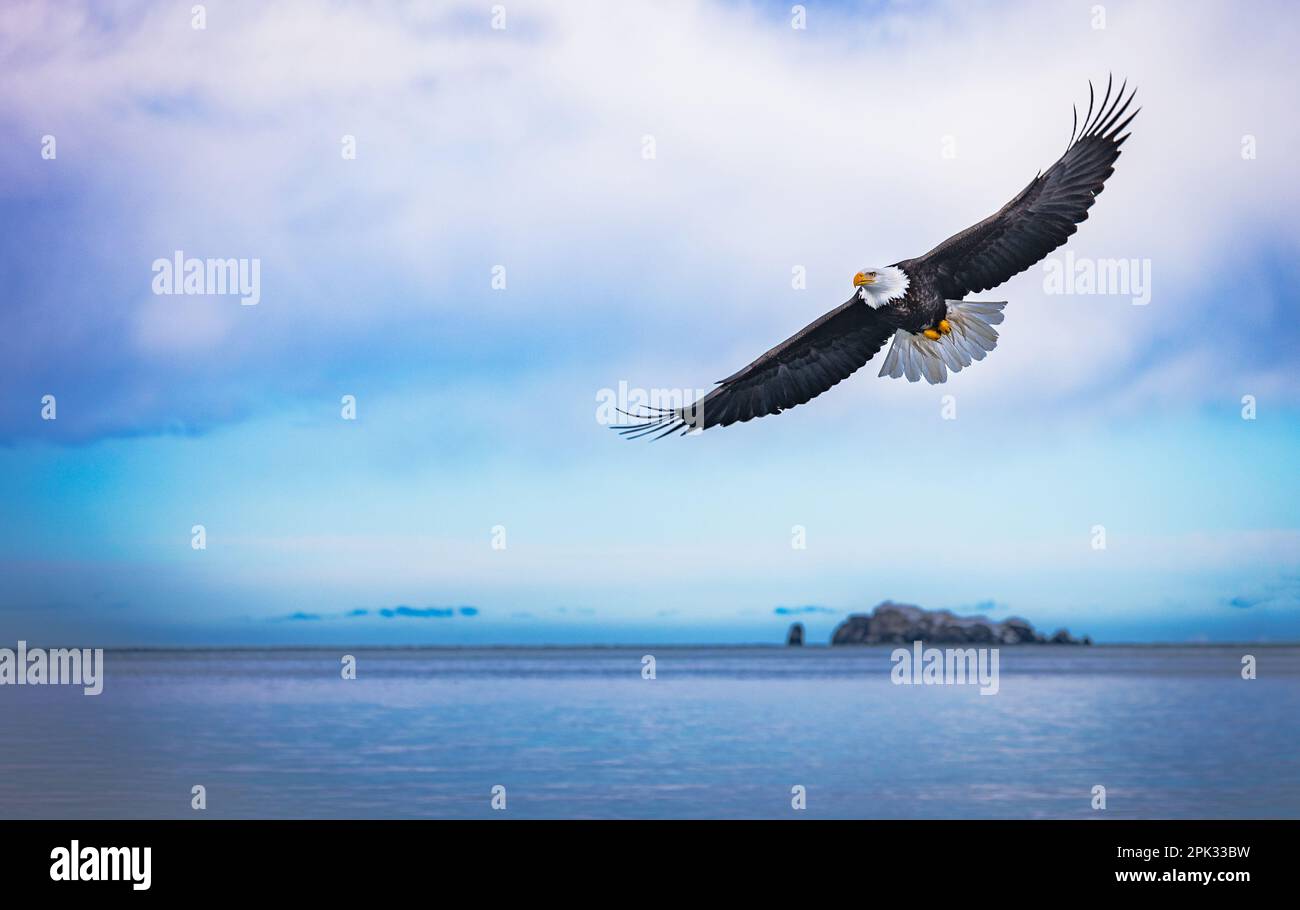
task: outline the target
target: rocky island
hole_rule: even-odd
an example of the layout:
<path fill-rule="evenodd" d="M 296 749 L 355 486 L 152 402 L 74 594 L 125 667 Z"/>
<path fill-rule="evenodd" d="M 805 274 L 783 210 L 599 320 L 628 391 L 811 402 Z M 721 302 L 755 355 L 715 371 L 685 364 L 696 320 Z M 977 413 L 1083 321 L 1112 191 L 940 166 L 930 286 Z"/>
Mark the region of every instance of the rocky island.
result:
<path fill-rule="evenodd" d="M 937 644 L 994 644 L 999 645 L 1036 644 L 1092 645 L 1092 639 L 1088 635 L 1076 640 L 1066 629 L 1059 629 L 1050 636 L 1037 632 L 1027 620 L 1015 617 L 996 622 L 981 616 L 960 617 L 948 610 L 929 611 L 916 606 L 885 601 L 875 607 L 871 614 L 852 614 L 834 630 L 831 645 L 862 645 L 908 643 L 918 641 Z"/>

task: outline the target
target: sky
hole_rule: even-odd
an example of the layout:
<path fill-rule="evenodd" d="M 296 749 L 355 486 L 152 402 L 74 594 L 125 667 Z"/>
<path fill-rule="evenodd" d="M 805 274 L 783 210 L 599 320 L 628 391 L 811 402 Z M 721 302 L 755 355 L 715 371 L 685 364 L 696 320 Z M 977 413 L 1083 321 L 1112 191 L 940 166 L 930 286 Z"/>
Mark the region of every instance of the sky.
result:
<path fill-rule="evenodd" d="M 793 620 L 821 643 L 843 617 L 887 599 L 1072 629 L 1101 641 L 1300 641 L 1300 323 L 1295 317 L 1300 187 L 1292 176 L 1300 90 L 1288 77 L 1299 15 L 1290 4 L 1162 3 L 664 3 L 208 3 L 5 3 L 0 28 L 0 639 L 82 645 L 778 643 Z M 999 208 L 1066 148 L 1073 107 L 1111 72 L 1137 86 L 1142 109 L 1107 188 L 1066 248 L 979 299 L 1010 301 L 997 351 L 939 387 L 878 377 L 876 362 L 814 401 L 784 414 L 687 438 L 628 442 L 606 428 L 611 403 L 694 395 L 850 296 L 853 272 L 915 256 Z M 207 282 L 182 295 L 155 291 L 176 254 L 257 266 L 254 302 Z M 1130 261 L 1137 285 L 1056 283 L 1052 275 L 1106 261 Z"/>

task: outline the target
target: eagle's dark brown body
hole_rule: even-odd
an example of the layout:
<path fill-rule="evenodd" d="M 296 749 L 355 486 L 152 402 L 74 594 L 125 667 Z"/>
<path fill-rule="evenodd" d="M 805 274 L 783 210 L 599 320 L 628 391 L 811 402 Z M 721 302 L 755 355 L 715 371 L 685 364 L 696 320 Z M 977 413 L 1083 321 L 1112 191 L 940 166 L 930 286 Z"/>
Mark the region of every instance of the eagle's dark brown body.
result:
<path fill-rule="evenodd" d="M 948 314 L 946 300 L 959 298 L 945 298 L 934 275 L 929 270 L 919 266 L 919 260 L 905 260 L 894 265 L 907 273 L 909 280 L 908 288 L 903 298 L 888 303 L 875 311 L 878 317 L 895 329 L 901 329 L 914 334 L 933 327 Z"/>

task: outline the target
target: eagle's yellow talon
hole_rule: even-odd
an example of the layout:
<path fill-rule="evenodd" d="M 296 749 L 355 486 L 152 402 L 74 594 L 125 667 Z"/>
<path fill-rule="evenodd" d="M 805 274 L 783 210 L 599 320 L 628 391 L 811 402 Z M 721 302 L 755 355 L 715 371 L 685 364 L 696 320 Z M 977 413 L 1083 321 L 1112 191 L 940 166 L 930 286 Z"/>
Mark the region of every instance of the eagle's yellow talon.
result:
<path fill-rule="evenodd" d="M 927 328 L 923 332 L 924 336 L 932 341 L 936 341 L 940 339 L 940 334 L 937 330 Z"/>
<path fill-rule="evenodd" d="M 951 333 L 951 324 L 945 319 L 941 319 L 938 323 L 938 328 L 939 332 L 945 335 Z"/>

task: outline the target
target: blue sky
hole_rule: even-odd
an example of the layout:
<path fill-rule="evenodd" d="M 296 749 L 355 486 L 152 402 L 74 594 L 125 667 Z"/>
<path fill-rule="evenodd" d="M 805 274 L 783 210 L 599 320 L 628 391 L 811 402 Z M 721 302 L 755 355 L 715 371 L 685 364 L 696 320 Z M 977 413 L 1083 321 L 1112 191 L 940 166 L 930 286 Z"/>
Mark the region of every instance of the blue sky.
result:
<path fill-rule="evenodd" d="M 888 598 L 1061 626 L 1105 640 L 1300 639 L 1300 510 L 1296 218 L 1294 83 L 1280 81 L 1296 12 L 1265 3 L 1245 22 L 1224 5 L 1110 4 L 1100 29 L 1089 4 L 807 4 L 807 29 L 792 29 L 786 4 L 510 5 L 503 30 L 476 4 L 374 10 L 279 3 L 212 5 L 203 30 L 165 3 L 116 7 L 11 5 L 0 16 L 7 62 L 0 77 L 0 272 L 7 281 L 0 363 L 0 637 L 99 643 L 472 643 L 777 641 L 796 614 L 823 641 L 839 618 Z M 1153 293 L 1144 307 L 1123 293 L 1054 295 L 1037 267 L 982 298 L 1010 300 L 1001 345 L 989 358 L 938 387 L 876 378 L 877 364 L 796 411 L 688 439 L 629 444 L 597 420 L 603 389 L 703 389 L 848 296 L 854 270 L 913 256 L 996 209 L 1064 148 L 1073 105 L 1110 69 L 1137 82 L 1144 110 L 1106 191 L 1067 249 L 1080 258 L 1145 262 Z M 154 295 L 152 263 L 174 254 L 260 260 L 262 297 Z M 56 396 L 57 420 L 41 419 L 42 396 Z M 342 396 L 356 397 L 356 420 L 341 419 Z"/>

